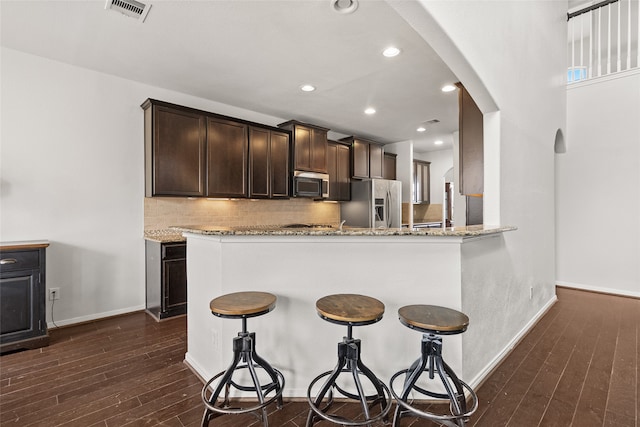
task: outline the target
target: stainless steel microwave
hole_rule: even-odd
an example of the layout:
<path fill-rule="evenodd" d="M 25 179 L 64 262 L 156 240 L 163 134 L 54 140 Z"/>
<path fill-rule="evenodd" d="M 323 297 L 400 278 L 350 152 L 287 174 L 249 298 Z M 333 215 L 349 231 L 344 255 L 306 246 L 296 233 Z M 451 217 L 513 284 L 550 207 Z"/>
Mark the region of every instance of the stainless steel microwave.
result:
<path fill-rule="evenodd" d="M 302 171 L 294 171 L 293 184 L 293 197 L 326 198 L 329 196 L 329 175 L 321 173 Z"/>

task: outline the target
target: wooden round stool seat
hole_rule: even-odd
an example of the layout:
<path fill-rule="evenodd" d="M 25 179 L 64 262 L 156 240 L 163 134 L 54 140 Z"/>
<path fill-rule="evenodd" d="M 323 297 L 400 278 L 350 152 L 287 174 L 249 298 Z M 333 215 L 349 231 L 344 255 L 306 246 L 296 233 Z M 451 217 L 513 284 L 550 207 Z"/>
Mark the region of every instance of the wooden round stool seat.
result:
<path fill-rule="evenodd" d="M 275 308 L 277 298 L 274 294 L 263 292 L 250 291 L 246 292 L 239 292 L 223 295 L 210 301 L 210 309 L 213 314 L 220 317 L 238 318 L 258 316 L 270 312 Z"/>
<path fill-rule="evenodd" d="M 409 328 L 421 331 L 444 335 L 450 335 L 465 332 L 469 324 L 469 319 L 467 315 L 456 310 L 439 306 L 427 305 L 409 305 L 399 308 L 398 313 L 400 322 Z"/>
<path fill-rule="evenodd" d="M 316 309 L 320 317 L 335 323 L 344 324 L 356 324 L 363 325 L 377 322 L 382 318 L 385 308 L 384 304 L 380 301 L 374 298 L 362 295 L 354 294 L 336 294 L 323 297 L 316 302 Z"/>

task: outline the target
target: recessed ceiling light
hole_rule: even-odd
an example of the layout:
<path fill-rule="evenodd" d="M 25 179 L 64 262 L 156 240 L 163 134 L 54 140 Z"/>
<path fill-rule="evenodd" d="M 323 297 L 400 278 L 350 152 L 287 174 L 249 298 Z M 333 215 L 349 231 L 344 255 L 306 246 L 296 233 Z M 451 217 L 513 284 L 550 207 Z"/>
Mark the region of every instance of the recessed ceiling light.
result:
<path fill-rule="evenodd" d="M 305 92 L 311 92 L 315 90 L 317 88 L 314 86 L 309 84 L 305 84 L 305 85 L 300 86 L 300 89 Z"/>
<path fill-rule="evenodd" d="M 434 141 L 434 144 L 437 145 L 442 145 L 443 143 L 443 141 L 441 140 L 438 140 Z"/>
<path fill-rule="evenodd" d="M 416 128 L 417 132 L 422 132 L 426 131 L 426 128 L 422 126 L 418 127 L 417 130 Z"/>
<path fill-rule="evenodd" d="M 370 115 L 372 115 L 376 113 L 376 110 L 374 108 L 370 107 L 364 110 L 365 114 Z"/>
<path fill-rule="evenodd" d="M 452 85 L 444 85 L 441 90 L 444 92 L 451 92 L 456 90 L 456 86 Z"/>
<path fill-rule="evenodd" d="M 342 14 L 346 14 L 353 13 L 358 7 L 358 0 L 331 0 L 330 3 L 331 8 L 335 11 Z"/>
<path fill-rule="evenodd" d="M 387 47 L 383 52 L 383 56 L 388 57 L 394 57 L 400 54 L 400 52 L 401 52 L 399 48 L 391 46 L 392 47 Z"/>

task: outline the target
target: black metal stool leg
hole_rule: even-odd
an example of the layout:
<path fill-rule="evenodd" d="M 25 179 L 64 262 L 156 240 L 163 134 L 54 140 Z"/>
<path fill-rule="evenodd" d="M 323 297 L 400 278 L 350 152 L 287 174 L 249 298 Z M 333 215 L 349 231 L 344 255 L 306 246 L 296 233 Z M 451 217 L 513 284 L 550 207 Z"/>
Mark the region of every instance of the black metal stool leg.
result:
<path fill-rule="evenodd" d="M 429 355 L 423 351 L 421 357 L 415 361 L 407 371 L 406 370 L 405 380 L 401 397 L 402 401 L 406 401 L 415 384 L 425 369 L 429 360 Z M 394 427 L 399 425 L 400 420 L 405 413 L 409 413 L 410 411 L 406 409 L 402 409 L 401 405 L 397 405 L 395 410 L 392 424 Z"/>
<path fill-rule="evenodd" d="M 319 408 L 325 396 L 334 385 L 336 380 L 347 363 L 347 349 L 345 343 L 343 342 L 338 344 L 338 361 L 335 367 L 319 391 L 314 402 L 315 407 L 322 411 L 328 410 L 331 405 L 333 400 L 331 395 L 328 404 L 323 408 Z M 315 421 L 317 416 L 314 410 L 310 408 L 307 419 L 306 427 L 311 427 Z M 327 373 L 324 373 L 317 377 L 312 383 L 312 384 Z M 309 393 L 311 389 L 309 386 Z"/>
<path fill-rule="evenodd" d="M 442 358 L 438 358 L 436 361 L 438 368 L 438 372 L 450 398 L 452 409 L 452 413 L 455 415 L 461 415 L 467 412 L 466 403 L 466 399 L 464 394 L 464 390 L 459 379 L 457 377 L 451 368 L 446 364 Z M 448 377 L 455 388 L 455 390 L 451 389 L 451 384 L 447 381 L 446 377 Z"/>
<path fill-rule="evenodd" d="M 229 385 L 232 379 L 232 376 L 239 363 L 242 358 L 242 337 L 236 337 L 233 341 L 233 350 L 234 354 L 232 362 L 225 371 L 224 375 L 221 379 L 208 400 L 208 401 L 211 406 L 215 406 L 218 398 L 223 387 L 225 387 L 225 400 L 223 403 L 222 407 L 228 406 L 228 393 Z M 202 423 L 203 427 L 208 426 L 210 420 L 222 414 L 216 414 L 211 409 L 206 408 L 203 416 Z M 203 396 L 204 396 L 204 392 L 207 386 L 203 390 Z"/>
<path fill-rule="evenodd" d="M 233 341 L 233 350 L 234 354 L 233 361 L 226 370 L 213 377 L 203 388 L 202 397 L 206 407 L 202 420 L 202 427 L 207 426 L 212 419 L 220 415 L 232 413 L 236 414 L 253 412 L 262 420 L 264 427 L 268 427 L 268 416 L 266 406 L 277 399 L 279 403 L 278 409 L 282 407 L 282 393 L 284 385 L 284 378 L 281 373 L 273 368 L 255 352 L 255 334 L 246 332 L 246 325 L 243 324 L 243 329 Z M 257 393 L 258 404 L 249 408 L 230 408 L 229 394 L 231 386 L 242 391 Z M 233 375 L 238 369 L 248 369 L 253 385 L 244 385 L 234 382 Z M 256 367 L 264 369 L 271 379 L 270 383 L 261 386 Z M 222 377 L 217 384 L 210 397 L 206 398 L 206 390 L 220 377 Z M 219 406 L 215 406 L 224 387 L 225 392 L 223 401 Z M 266 401 L 267 394 L 275 390 L 275 395 Z M 256 414 L 259 410 L 260 416 Z"/>
<path fill-rule="evenodd" d="M 442 357 L 442 338 L 433 334 L 424 334 L 422 342 L 422 351 L 421 358 L 414 362 L 409 369 L 397 372 L 391 379 L 391 388 L 398 405 L 394 414 L 393 426 L 398 427 L 401 418 L 406 415 L 412 415 L 432 420 L 445 426 L 456 427 L 464 427 L 469 415 L 477 408 L 477 398 L 469 386 L 459 380 L 453 371 L 444 361 Z M 407 404 L 409 393 L 413 390 L 431 397 L 449 400 L 452 415 L 439 415 L 421 411 Z M 416 385 L 419 378 L 424 372 L 428 373 L 430 379 L 434 379 L 437 375 L 445 389 L 446 394 L 429 391 Z M 393 390 L 393 382 L 395 378 L 404 373 L 405 379 L 402 395 L 397 396 Z M 465 388 L 469 391 L 474 402 L 472 410 L 467 412 L 466 398 L 464 392 Z"/>
<path fill-rule="evenodd" d="M 308 389 L 308 399 L 311 407 L 307 419 L 306 427 L 311 427 L 316 420 L 321 418 L 334 423 L 353 426 L 358 425 L 369 425 L 379 419 L 385 418 L 391 406 L 391 395 L 387 388 L 361 361 L 361 345 L 360 340 L 353 339 L 350 333 L 338 346 L 338 363 L 333 371 L 325 372 L 314 379 Z M 325 413 L 331 405 L 332 398 L 323 409 L 320 406 L 326 394 L 331 393 L 334 388 L 344 396 L 360 402 L 365 419 L 363 422 L 343 419 Z M 338 376 L 342 373 L 351 373 L 356 389 L 356 394 L 342 389 L 336 383 Z M 312 386 L 325 375 L 329 376 L 313 401 L 310 396 Z M 367 396 L 361 381 L 360 375 L 365 376 L 376 389 L 376 394 Z M 369 402 L 375 403 L 380 402 L 380 414 L 372 418 L 369 407 Z"/>
<path fill-rule="evenodd" d="M 251 333 L 253 344 L 251 353 L 251 357 L 258 366 L 262 367 L 269 376 L 271 378 L 272 382 L 264 392 L 267 393 L 273 389 L 278 393 L 277 404 L 278 409 L 282 409 L 283 403 L 282 394 L 278 392 L 280 392 L 281 388 L 276 371 L 268 362 L 258 355 L 255 350 L 256 344 L 255 337 L 255 333 Z"/>

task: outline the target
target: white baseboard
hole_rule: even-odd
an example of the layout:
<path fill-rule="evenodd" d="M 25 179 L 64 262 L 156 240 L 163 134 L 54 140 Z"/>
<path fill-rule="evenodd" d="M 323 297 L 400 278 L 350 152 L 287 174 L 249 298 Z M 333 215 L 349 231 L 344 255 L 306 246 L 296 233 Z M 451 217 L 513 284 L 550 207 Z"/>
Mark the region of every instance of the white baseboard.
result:
<path fill-rule="evenodd" d="M 124 308 L 107 312 L 98 313 L 69 319 L 59 320 L 54 319 L 55 321 L 55 326 L 53 322 L 47 322 L 48 328 L 52 328 L 71 325 L 100 319 L 143 310 L 145 309 L 145 305 L 141 305 L 132 307 Z"/>
<path fill-rule="evenodd" d="M 553 296 L 536 314 L 509 342 L 478 374 L 469 383 L 472 389 L 477 389 L 488 375 L 504 360 L 513 349 L 538 321 L 551 307 L 557 300 L 557 296 L 554 294 Z"/>
<path fill-rule="evenodd" d="M 606 288 L 586 285 L 568 282 L 556 281 L 556 285 L 563 287 L 565 287 L 582 290 L 601 293 L 631 297 L 640 298 L 640 292 L 634 292 L 630 291 L 611 288 Z"/>

